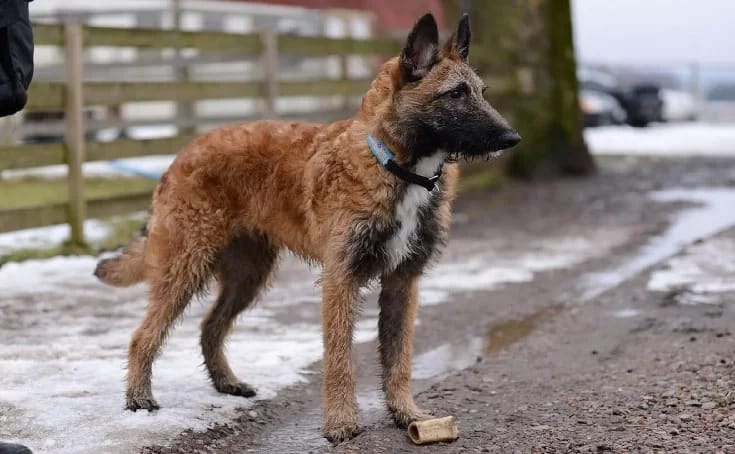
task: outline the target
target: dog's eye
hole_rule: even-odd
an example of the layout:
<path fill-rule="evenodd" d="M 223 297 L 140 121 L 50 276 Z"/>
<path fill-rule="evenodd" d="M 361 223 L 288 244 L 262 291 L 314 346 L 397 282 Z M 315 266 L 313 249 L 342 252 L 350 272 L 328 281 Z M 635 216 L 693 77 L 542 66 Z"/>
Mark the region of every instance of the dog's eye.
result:
<path fill-rule="evenodd" d="M 467 91 L 468 86 L 467 88 L 466 84 L 461 84 L 449 92 L 449 96 L 453 99 L 459 99 L 465 96 Z"/>

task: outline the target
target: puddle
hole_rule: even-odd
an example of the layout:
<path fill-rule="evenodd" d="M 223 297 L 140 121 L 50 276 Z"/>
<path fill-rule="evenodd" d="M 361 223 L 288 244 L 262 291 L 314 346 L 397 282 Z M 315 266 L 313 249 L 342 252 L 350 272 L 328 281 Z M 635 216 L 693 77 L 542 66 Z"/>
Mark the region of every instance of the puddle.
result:
<path fill-rule="evenodd" d="M 490 356 L 522 340 L 533 332 L 540 323 L 551 319 L 561 312 L 563 304 L 546 307 L 519 319 L 500 321 L 489 325 L 486 336 L 473 338 L 464 344 L 446 344 L 414 357 L 413 375 L 414 379 L 427 379 L 441 376 L 453 371 L 464 369 L 481 360 L 485 357 Z"/>
<path fill-rule="evenodd" d="M 484 347 L 484 339 L 480 337 L 470 339 L 467 344 L 445 344 L 414 357 L 414 361 L 412 375 L 414 379 L 427 379 L 444 375 L 449 372 L 466 368 L 477 362 L 482 358 Z"/>
<path fill-rule="evenodd" d="M 491 355 L 521 340 L 526 337 L 542 322 L 551 319 L 560 313 L 564 306 L 560 304 L 558 305 L 546 307 L 531 314 L 521 319 L 499 322 L 490 326 L 486 335 L 483 352 L 486 355 Z"/>
<path fill-rule="evenodd" d="M 700 204 L 695 207 L 685 209 L 678 213 L 664 233 L 651 239 L 648 243 L 622 262 L 611 269 L 587 274 L 581 280 L 581 302 L 586 302 L 621 284 L 642 271 L 678 253 L 696 240 L 714 235 L 730 227 L 735 225 L 735 190 L 727 188 L 701 188 L 697 189 L 674 189 L 651 192 L 650 198 L 658 202 L 690 202 Z"/>

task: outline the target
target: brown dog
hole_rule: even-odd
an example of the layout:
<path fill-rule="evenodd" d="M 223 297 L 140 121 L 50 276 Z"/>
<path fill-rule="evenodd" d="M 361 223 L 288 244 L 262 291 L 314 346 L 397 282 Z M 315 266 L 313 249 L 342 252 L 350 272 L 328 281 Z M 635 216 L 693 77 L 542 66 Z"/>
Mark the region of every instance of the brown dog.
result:
<path fill-rule="evenodd" d="M 455 34 L 440 49 L 436 21 L 428 13 L 416 23 L 400 56 L 385 63 L 363 99 L 360 110 L 355 118 L 325 125 L 272 121 L 225 127 L 209 133 L 183 148 L 156 188 L 146 233 L 135 239 L 118 257 L 100 261 L 95 274 L 108 285 L 125 286 L 145 280 L 150 284 L 150 305 L 130 344 L 126 404 L 130 410 L 158 408 L 151 391 L 151 366 L 168 332 L 190 301 L 213 276 L 219 281 L 220 294 L 202 324 L 201 342 L 204 360 L 216 390 L 249 398 L 256 392 L 234 375 L 223 353 L 223 342 L 237 315 L 250 304 L 267 283 L 281 249 L 287 248 L 307 260 L 322 263 L 325 435 L 336 442 L 351 437 L 357 430 L 357 407 L 351 357 L 352 332 L 358 307 L 359 289 L 375 277 L 381 279 L 379 338 L 386 404 L 397 424 L 404 425 L 428 415 L 415 405 L 410 389 L 412 340 L 420 274 L 447 237 L 457 169 L 449 157 L 482 155 L 514 146 L 521 138 L 483 98 L 484 84 L 467 63 L 470 33 L 468 16 L 463 17 Z"/>

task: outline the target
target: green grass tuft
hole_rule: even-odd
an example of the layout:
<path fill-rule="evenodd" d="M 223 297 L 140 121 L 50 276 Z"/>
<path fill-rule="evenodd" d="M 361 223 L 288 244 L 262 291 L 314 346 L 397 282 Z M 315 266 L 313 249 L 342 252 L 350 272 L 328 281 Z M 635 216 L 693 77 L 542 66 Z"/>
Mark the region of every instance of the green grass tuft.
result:
<path fill-rule="evenodd" d="M 465 192 L 476 192 L 497 189 L 505 184 L 506 178 L 499 169 L 484 167 L 486 168 L 479 168 L 460 175 L 458 186 L 458 190 L 460 193 Z"/>

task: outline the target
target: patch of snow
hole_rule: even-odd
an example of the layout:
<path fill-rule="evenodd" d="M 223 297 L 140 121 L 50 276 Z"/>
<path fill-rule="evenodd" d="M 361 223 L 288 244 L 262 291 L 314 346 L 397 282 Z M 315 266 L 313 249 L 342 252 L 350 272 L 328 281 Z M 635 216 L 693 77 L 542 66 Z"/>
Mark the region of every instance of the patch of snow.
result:
<path fill-rule="evenodd" d="M 532 270 L 519 266 L 510 266 L 489 265 L 485 262 L 476 259 L 468 261 L 462 264 L 450 264 L 431 272 L 425 281 L 423 287 L 432 290 L 489 290 L 495 288 L 502 284 L 508 283 L 529 282 L 533 276 Z"/>
<path fill-rule="evenodd" d="M 15 250 L 33 248 L 53 247 L 58 245 L 69 239 L 70 231 L 68 224 L 59 224 L 57 225 L 0 233 L 0 255 L 10 253 Z M 111 223 L 124 218 L 113 218 L 107 221 L 93 220 L 87 220 L 84 224 L 85 236 L 88 241 L 93 243 L 104 239 L 110 235 L 111 231 Z M 146 213 L 136 213 L 125 217 L 126 218 L 140 218 L 142 222 L 146 218 Z"/>
<path fill-rule="evenodd" d="M 69 239 L 70 231 L 68 224 L 59 224 L 45 227 L 21 230 L 10 232 L 0 234 L 0 254 L 6 254 L 18 249 L 31 248 L 38 248 L 49 247 L 60 244 Z M 110 234 L 109 224 L 95 220 L 89 220 L 84 223 L 85 232 L 85 236 L 91 241 L 101 240 Z"/>
<path fill-rule="evenodd" d="M 657 202 L 688 202 L 700 204 L 695 207 L 683 210 L 677 214 L 669 227 L 660 235 L 653 238 L 641 248 L 621 263 L 609 269 L 584 275 L 580 285 L 581 301 L 588 301 L 617 286 L 644 270 L 677 253 L 696 240 L 709 237 L 735 225 L 735 189 L 723 188 L 700 188 L 696 189 L 673 189 L 651 192 L 650 197 Z"/>
<path fill-rule="evenodd" d="M 613 317 L 618 318 L 629 318 L 638 316 L 640 314 L 640 310 L 633 308 L 625 308 L 616 311 L 613 313 Z"/>
<path fill-rule="evenodd" d="M 448 263 L 431 270 L 421 284 L 421 305 L 426 306 L 445 303 L 450 293 L 460 291 L 492 290 L 510 283 L 520 283 L 533 281 L 535 273 L 570 267 L 603 254 L 624 241 L 626 235 L 619 229 L 602 229 L 596 232 L 589 233 L 586 238 L 578 237 L 558 237 L 546 238 L 537 244 L 527 245 L 532 252 L 503 254 L 496 251 L 468 258 L 463 263 Z"/>
<path fill-rule="evenodd" d="M 636 128 L 628 126 L 611 126 L 588 128 L 584 129 L 584 136 L 591 153 L 600 155 L 705 156 L 735 156 L 735 124 L 719 123 L 706 123 L 693 122 L 673 124 L 653 124 L 645 128 Z"/>
<path fill-rule="evenodd" d="M 647 286 L 648 290 L 665 292 L 676 291 L 677 301 L 684 304 L 714 303 L 720 301 L 716 294 L 728 292 L 735 292 L 735 239 L 728 237 L 715 237 L 689 247 L 680 255 L 672 258 L 666 262 L 662 268 L 657 270 L 652 273 Z"/>

